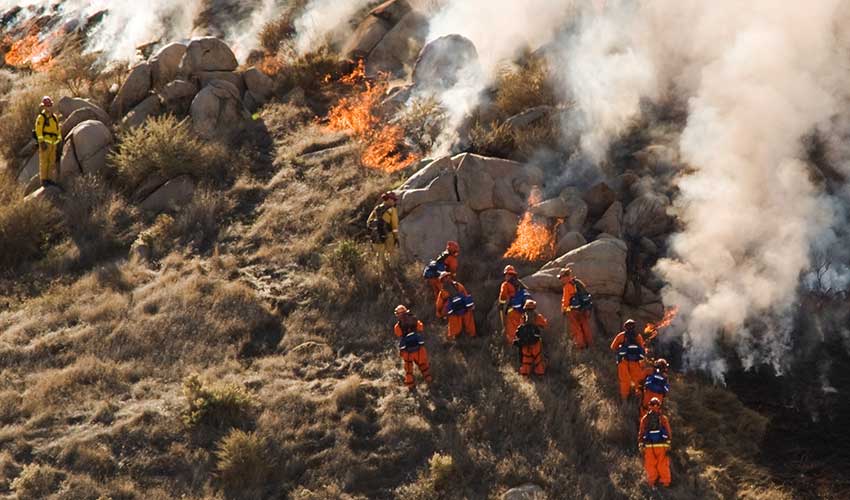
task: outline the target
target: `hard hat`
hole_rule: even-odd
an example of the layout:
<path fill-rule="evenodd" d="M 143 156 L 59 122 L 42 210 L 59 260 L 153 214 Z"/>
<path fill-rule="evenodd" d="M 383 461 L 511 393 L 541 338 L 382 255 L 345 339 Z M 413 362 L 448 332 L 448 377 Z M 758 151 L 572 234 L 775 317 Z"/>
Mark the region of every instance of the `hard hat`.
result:
<path fill-rule="evenodd" d="M 44 96 L 41 101 L 41 104 L 46 107 L 52 107 L 54 103 L 51 97 L 49 96 Z"/>
<path fill-rule="evenodd" d="M 394 311 L 396 315 L 408 313 L 409 311 L 407 307 L 403 305 L 398 305 L 394 310 Z"/>
<path fill-rule="evenodd" d="M 655 366 L 656 368 L 664 370 L 668 369 L 668 363 L 665 359 L 661 358 L 660 358 L 655 361 Z"/>
<path fill-rule="evenodd" d="M 649 406 L 659 406 L 661 405 L 661 401 L 656 397 L 652 397 L 649 402 Z"/>
<path fill-rule="evenodd" d="M 503 271 L 503 274 L 507 275 L 511 274 L 516 275 L 518 274 L 515 268 L 511 265 L 506 265 Z"/>
<path fill-rule="evenodd" d="M 559 279 L 568 275 L 572 274 L 572 268 L 568 265 L 560 270 L 558 276 Z"/>
<path fill-rule="evenodd" d="M 537 304 L 536 301 L 535 301 L 531 299 L 527 299 L 524 303 L 524 309 L 529 309 L 531 310 L 536 309 Z"/>
<path fill-rule="evenodd" d="M 623 327 L 626 328 L 632 328 L 635 326 L 636 322 L 632 319 L 628 319 L 623 323 Z"/>
<path fill-rule="evenodd" d="M 441 281 L 447 279 L 447 278 L 451 278 L 452 274 L 450 272 L 444 271 L 439 274 L 439 278 Z"/>
<path fill-rule="evenodd" d="M 394 201 L 398 201 L 398 197 L 394 192 L 390 191 L 389 191 L 387 192 L 386 192 L 381 195 L 381 199 L 385 201 L 391 199 Z"/>
<path fill-rule="evenodd" d="M 450 253 L 457 253 L 461 250 L 459 244 L 455 241 L 448 241 L 446 244 L 446 250 Z"/>

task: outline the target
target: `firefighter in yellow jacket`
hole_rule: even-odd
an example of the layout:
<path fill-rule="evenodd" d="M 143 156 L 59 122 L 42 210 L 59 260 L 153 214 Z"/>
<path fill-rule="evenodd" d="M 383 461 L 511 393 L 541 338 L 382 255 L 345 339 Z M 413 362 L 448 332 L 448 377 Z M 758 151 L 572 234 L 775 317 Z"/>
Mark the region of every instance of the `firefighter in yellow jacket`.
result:
<path fill-rule="evenodd" d="M 56 166 L 57 148 L 62 140 L 59 121 L 56 115 L 52 112 L 53 104 L 52 98 L 48 96 L 43 96 L 41 103 L 41 110 L 36 118 L 34 131 L 36 139 L 38 143 L 39 167 L 39 177 L 43 186 L 47 186 L 56 182 L 57 178 Z"/>
<path fill-rule="evenodd" d="M 367 225 L 372 243 L 373 249 L 380 255 L 388 256 L 394 253 L 399 243 L 398 235 L 399 229 L 398 212 L 396 206 L 399 197 L 394 193 L 390 191 L 385 193 L 381 197 L 382 203 L 375 207 L 368 218 Z"/>

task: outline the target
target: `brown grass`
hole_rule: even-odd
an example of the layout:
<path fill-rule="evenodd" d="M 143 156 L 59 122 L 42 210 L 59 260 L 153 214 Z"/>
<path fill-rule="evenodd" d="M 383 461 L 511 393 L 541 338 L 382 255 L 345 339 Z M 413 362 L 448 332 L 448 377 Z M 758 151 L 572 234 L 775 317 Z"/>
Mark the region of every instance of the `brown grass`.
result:
<path fill-rule="evenodd" d="M 5 108 L 0 115 L 0 155 L 8 160 L 16 158 L 18 153 L 32 138 L 32 133 L 39 110 L 41 99 L 44 95 L 51 95 L 56 102 L 65 93 L 58 82 L 52 80 L 41 74 L 36 74 L 20 79 L 15 86 L 15 90 L 9 93 Z"/>
<path fill-rule="evenodd" d="M 25 466 L 20 474 L 12 483 L 12 487 L 16 493 L 18 498 L 22 500 L 40 500 L 45 498 L 50 494 L 57 490 L 63 475 L 59 470 L 47 465 L 31 464 Z"/>
<path fill-rule="evenodd" d="M 0 173 L 0 271 L 9 270 L 34 259 L 43 254 L 47 249 L 49 241 L 57 227 L 55 223 L 59 220 L 59 214 L 49 202 L 43 198 L 32 201 L 23 201 L 23 190 L 14 179 L 4 173 Z"/>
<path fill-rule="evenodd" d="M 267 487 L 269 478 L 274 472 L 275 464 L 268 450 L 268 443 L 264 437 L 255 433 L 234 429 L 221 440 L 216 451 L 217 462 L 216 469 L 218 479 L 229 498 L 260 498 Z"/>
<path fill-rule="evenodd" d="M 495 104 L 504 119 L 533 107 L 544 105 L 554 106 L 557 101 L 552 83 L 552 77 L 546 61 L 541 58 L 530 57 L 520 65 L 503 68 L 499 73 L 495 84 L 496 92 Z"/>

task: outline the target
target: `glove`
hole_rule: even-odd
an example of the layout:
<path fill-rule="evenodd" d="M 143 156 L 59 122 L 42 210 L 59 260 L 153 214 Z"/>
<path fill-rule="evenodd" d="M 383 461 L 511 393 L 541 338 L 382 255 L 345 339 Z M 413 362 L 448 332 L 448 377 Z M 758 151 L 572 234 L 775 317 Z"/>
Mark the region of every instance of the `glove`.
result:
<path fill-rule="evenodd" d="M 645 448 L 645 446 L 643 442 L 640 442 L 639 441 L 638 446 L 639 451 L 643 451 Z"/>

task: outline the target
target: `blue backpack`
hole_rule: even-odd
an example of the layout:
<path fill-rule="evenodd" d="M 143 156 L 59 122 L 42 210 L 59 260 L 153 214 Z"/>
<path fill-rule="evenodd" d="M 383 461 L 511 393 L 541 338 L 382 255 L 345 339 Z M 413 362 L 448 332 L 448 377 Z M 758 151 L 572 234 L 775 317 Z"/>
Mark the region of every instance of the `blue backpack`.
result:
<path fill-rule="evenodd" d="M 444 261 L 449 254 L 448 251 L 444 251 L 437 259 L 430 261 L 428 265 L 424 269 L 423 274 L 423 278 L 427 279 L 431 279 L 438 278 L 441 272 L 446 272 L 446 267 Z"/>
<path fill-rule="evenodd" d="M 617 361 L 618 363 L 625 359 L 628 361 L 639 361 L 645 358 L 645 353 L 644 348 L 637 343 L 637 332 L 631 333 L 633 334 L 626 333 L 625 338 L 618 348 L 617 355 Z"/>
<path fill-rule="evenodd" d="M 533 299 L 531 294 L 524 285 L 523 285 L 517 280 L 516 282 L 512 282 L 517 289 L 517 291 L 508 301 L 508 306 L 522 313 L 524 309 L 524 305 L 527 299 Z"/>
<path fill-rule="evenodd" d="M 424 340 L 420 334 L 416 331 L 417 325 L 417 319 L 410 314 L 409 318 L 404 318 L 408 321 L 399 321 L 399 325 L 402 330 L 402 336 L 399 340 L 399 350 L 411 353 L 416 352 L 424 345 Z"/>
<path fill-rule="evenodd" d="M 661 445 L 666 444 L 669 439 L 669 437 L 661 423 L 660 415 L 654 411 L 647 413 L 646 417 L 647 421 L 646 430 L 642 438 L 643 442 L 648 445 Z"/>
<path fill-rule="evenodd" d="M 570 308 L 577 310 L 590 310 L 593 306 L 592 297 L 582 282 L 576 279 L 573 279 L 573 283 L 576 288 L 576 293 L 570 298 Z"/>
<path fill-rule="evenodd" d="M 646 378 L 644 384 L 645 389 L 653 393 L 666 395 L 669 391 L 669 386 L 668 381 L 666 377 L 659 373 L 654 373 Z"/>
<path fill-rule="evenodd" d="M 474 307 L 474 302 L 472 296 L 461 293 L 453 284 L 448 285 L 450 296 L 445 306 L 447 314 L 454 315 L 463 315 Z"/>

